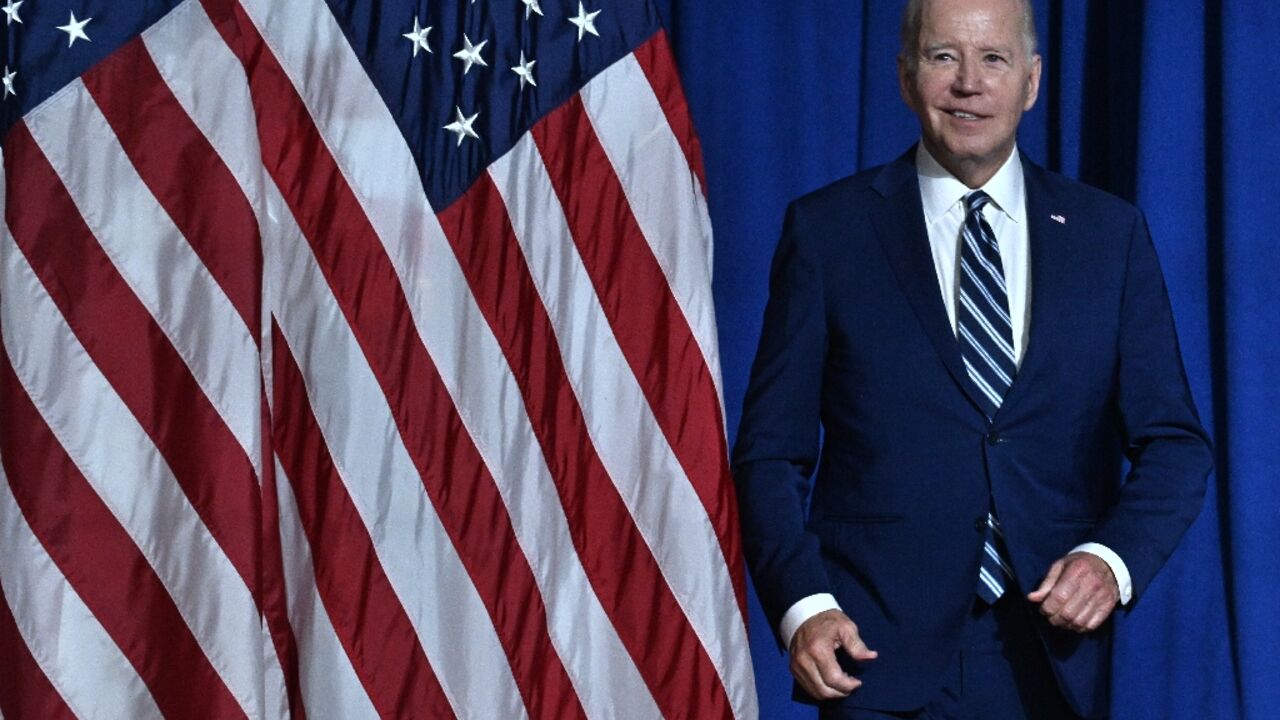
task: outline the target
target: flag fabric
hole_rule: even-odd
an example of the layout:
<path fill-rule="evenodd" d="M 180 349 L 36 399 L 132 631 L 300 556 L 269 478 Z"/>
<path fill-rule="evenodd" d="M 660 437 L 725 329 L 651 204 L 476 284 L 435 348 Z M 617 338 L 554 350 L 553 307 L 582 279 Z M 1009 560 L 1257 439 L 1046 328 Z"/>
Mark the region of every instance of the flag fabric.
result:
<path fill-rule="evenodd" d="M 745 588 L 727 455 L 711 285 L 711 237 L 696 139 L 657 10 L 645 0 L 4 0 L 0 136 L 4 165 L 0 240 L 0 711 L 4 718 L 755 718 L 757 711 L 745 623 Z"/>

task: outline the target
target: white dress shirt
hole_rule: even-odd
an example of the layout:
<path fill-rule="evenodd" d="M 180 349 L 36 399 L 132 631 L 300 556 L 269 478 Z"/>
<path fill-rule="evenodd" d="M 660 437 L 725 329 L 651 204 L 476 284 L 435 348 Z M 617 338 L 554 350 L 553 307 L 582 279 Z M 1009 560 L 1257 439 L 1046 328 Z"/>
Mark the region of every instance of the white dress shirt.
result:
<path fill-rule="evenodd" d="M 1006 281 L 1013 335 L 1015 362 L 1020 366 L 1025 352 L 1030 319 L 1030 276 L 1028 232 L 1024 175 L 1017 148 L 988 182 L 981 187 L 992 199 L 981 211 L 997 239 Z M 924 217 L 938 282 L 953 334 L 956 330 L 957 277 L 960 265 L 959 242 L 965 215 L 965 197 L 973 191 L 942 167 L 920 143 L 915 156 Z M 781 622 L 780 633 L 785 646 L 789 648 L 792 636 L 802 623 L 819 612 L 840 608 L 832 595 L 823 593 L 805 597 L 788 609 Z M 1112 549 L 1097 543 L 1086 543 L 1071 550 L 1092 553 L 1106 562 L 1117 579 L 1121 604 L 1127 604 L 1132 598 L 1131 577 L 1123 560 Z"/>

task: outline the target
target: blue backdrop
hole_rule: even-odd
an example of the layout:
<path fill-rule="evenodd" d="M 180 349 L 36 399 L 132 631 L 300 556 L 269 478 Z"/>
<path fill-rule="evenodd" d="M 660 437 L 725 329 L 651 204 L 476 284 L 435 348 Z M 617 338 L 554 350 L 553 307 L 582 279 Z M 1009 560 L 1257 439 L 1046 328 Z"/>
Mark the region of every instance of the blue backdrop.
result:
<path fill-rule="evenodd" d="M 1203 512 L 1168 565 L 1136 607 L 1121 617 L 1113 689 L 1115 718 L 1280 718 L 1280 410 L 1280 240 L 1280 51 L 1280 4 L 1269 0 L 1127 0 L 1036 0 L 1044 73 L 1039 104 L 1023 121 L 1019 148 L 1037 162 L 1132 200 L 1146 211 L 1169 285 L 1188 371 L 1202 417 L 1216 439 L 1217 468 Z M 715 288 L 730 435 L 735 434 L 766 295 L 767 270 L 787 201 L 808 190 L 897 156 L 918 137 L 918 124 L 899 99 L 894 68 L 902 0 L 810 0 L 794 3 L 717 0 L 661 0 L 704 151 L 716 241 Z M 763 719 L 812 717 L 813 711 L 790 702 L 788 671 L 752 598 L 752 641 Z"/>

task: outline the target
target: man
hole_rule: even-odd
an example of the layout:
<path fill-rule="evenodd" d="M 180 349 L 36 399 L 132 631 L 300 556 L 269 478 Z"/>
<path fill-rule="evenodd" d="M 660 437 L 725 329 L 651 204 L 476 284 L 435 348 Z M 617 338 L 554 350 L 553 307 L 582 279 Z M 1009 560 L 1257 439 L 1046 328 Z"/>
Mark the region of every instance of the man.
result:
<path fill-rule="evenodd" d="M 895 162 L 837 182 L 792 203 L 774 262 L 769 301 L 734 457 L 747 553 L 760 599 L 790 656 L 799 698 L 819 703 L 825 718 L 940 717 L 1019 718 L 1106 716 L 1112 611 L 1140 596 L 1199 510 L 1212 455 L 1187 387 L 1161 272 L 1142 215 L 1128 203 L 1039 168 L 1020 156 L 1014 144 L 1018 123 L 1037 98 L 1041 69 L 1029 3 L 1021 0 L 912 0 L 905 13 L 899 71 L 902 95 L 921 121 L 922 143 Z M 808 519 L 804 510 L 813 468 L 817 467 Z"/>

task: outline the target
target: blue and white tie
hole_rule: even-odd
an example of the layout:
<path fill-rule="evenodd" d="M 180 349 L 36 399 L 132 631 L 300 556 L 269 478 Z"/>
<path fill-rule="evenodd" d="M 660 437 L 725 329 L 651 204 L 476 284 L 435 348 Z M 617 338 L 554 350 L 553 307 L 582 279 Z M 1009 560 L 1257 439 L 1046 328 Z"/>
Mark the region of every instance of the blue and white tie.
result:
<path fill-rule="evenodd" d="M 957 337 L 968 376 L 977 389 L 980 403 L 989 421 L 994 417 L 1017 372 L 1017 367 L 1013 344 L 1013 332 L 1005 278 L 998 245 L 992 230 L 980 211 L 991 199 L 984 191 L 976 191 L 965 197 L 966 216 L 962 231 L 961 261 L 957 309 Z M 996 517 L 988 512 L 977 593 L 988 603 L 994 603 L 1003 593 L 1012 573 L 1005 559 L 1003 538 Z"/>

